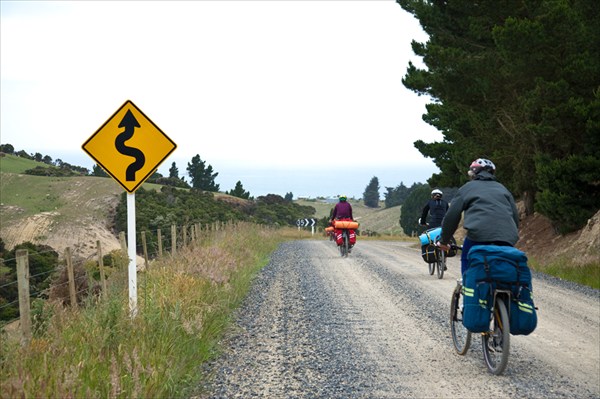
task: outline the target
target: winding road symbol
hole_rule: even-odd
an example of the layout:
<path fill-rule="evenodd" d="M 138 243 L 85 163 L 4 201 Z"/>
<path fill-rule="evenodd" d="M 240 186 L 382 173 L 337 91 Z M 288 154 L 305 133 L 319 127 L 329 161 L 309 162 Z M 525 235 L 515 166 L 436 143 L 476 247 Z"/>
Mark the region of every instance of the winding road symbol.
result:
<path fill-rule="evenodd" d="M 158 167 L 176 148 L 176 144 L 168 137 L 132 102 L 128 100 L 81 146 L 83 150 L 127 191 L 132 193 L 148 178 L 156 171 Z"/>
<path fill-rule="evenodd" d="M 116 137 L 115 144 L 117 151 L 125 155 L 130 156 L 135 158 L 135 161 L 126 168 L 126 181 L 135 181 L 135 173 L 143 167 L 145 163 L 145 157 L 142 151 L 137 148 L 125 146 L 125 142 L 133 137 L 134 131 L 136 127 L 140 128 L 140 125 L 130 110 L 128 110 L 119 125 L 120 128 L 125 127 L 124 131 Z"/>

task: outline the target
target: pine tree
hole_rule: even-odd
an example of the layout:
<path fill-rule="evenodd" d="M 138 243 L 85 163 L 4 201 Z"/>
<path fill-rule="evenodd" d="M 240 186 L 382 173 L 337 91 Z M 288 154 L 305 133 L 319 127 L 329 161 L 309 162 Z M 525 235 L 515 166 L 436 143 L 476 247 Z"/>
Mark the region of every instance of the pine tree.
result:
<path fill-rule="evenodd" d="M 379 207 L 379 183 L 377 177 L 373 177 L 370 182 L 365 189 L 363 195 L 363 199 L 365 206 L 373 208 Z"/>
<path fill-rule="evenodd" d="M 169 170 L 169 178 L 179 178 L 179 172 L 175 162 L 173 162 Z"/>
<path fill-rule="evenodd" d="M 191 161 L 187 166 L 188 175 L 190 176 L 193 188 L 213 192 L 217 192 L 219 189 L 219 185 L 215 183 L 215 179 L 218 173 L 213 173 L 213 169 L 211 165 L 206 166 L 205 160 L 203 162 L 198 154 L 193 157 Z"/>
<path fill-rule="evenodd" d="M 490 0 L 475 1 L 469 0 L 437 1 L 397 0 L 401 7 L 415 15 L 429 36 L 426 43 L 412 42 L 414 54 L 422 57 L 426 67 L 421 69 L 410 63 L 402 83 L 409 89 L 432 98 L 423 119 L 441 132 L 444 137 L 441 142 L 426 143 L 420 140 L 413 144 L 425 156 L 432 159 L 441 172 L 428 179 L 429 185 L 451 187 L 460 185 L 466 181 L 466 167 L 475 158 L 484 157 L 495 161 L 498 179 L 524 201 L 526 214 L 531 214 L 536 208 L 557 222 L 556 215 L 579 220 L 595 213 L 600 205 L 600 189 L 593 189 L 583 201 L 578 191 L 559 189 L 562 201 L 556 201 L 547 183 L 562 169 L 595 181 L 600 180 L 600 122 L 600 96 L 597 91 L 600 80 L 600 52 L 596 50 L 600 39 L 600 9 L 596 0 L 508 0 L 501 2 Z M 562 220 L 571 229 L 580 224 Z M 580 158 L 576 163 L 567 158 L 572 155 Z M 550 211 L 557 205 L 563 209 Z"/>
<path fill-rule="evenodd" d="M 241 182 L 242 181 L 238 181 L 235 186 L 235 188 L 225 193 L 234 196 L 239 198 L 246 199 L 250 198 L 250 193 L 244 190 L 243 186 Z"/>

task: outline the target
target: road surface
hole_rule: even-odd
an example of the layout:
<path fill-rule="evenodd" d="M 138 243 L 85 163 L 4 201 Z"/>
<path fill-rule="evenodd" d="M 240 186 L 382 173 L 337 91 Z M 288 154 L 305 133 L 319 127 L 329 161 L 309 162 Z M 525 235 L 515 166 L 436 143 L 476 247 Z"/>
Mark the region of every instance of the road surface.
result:
<path fill-rule="evenodd" d="M 450 258 L 447 271 L 442 280 L 428 274 L 426 264 L 412 243 L 360 240 L 348 258 L 342 258 L 334 244 L 326 240 L 310 240 L 285 243 L 275 252 L 269 265 L 263 269 L 237 316 L 234 327 L 223 344 L 226 352 L 204 370 L 210 377 L 198 397 L 207 398 L 585 398 L 600 398 L 600 295 L 598 291 L 541 275 L 534 274 L 533 286 L 538 315 L 538 328 L 528 336 L 511 336 L 511 352 L 507 369 L 502 376 L 489 375 L 483 360 L 480 337 L 475 335 L 467 356 L 460 356 L 454 352 L 448 321 L 450 296 L 460 272 L 459 257 Z"/>

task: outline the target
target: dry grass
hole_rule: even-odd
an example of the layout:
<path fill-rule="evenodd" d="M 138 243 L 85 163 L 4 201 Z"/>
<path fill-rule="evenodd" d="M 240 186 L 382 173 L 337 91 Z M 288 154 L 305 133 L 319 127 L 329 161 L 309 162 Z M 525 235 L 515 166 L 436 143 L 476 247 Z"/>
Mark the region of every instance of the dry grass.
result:
<path fill-rule="evenodd" d="M 267 263 L 268 257 L 280 242 L 288 237 L 301 238 L 308 235 L 294 229 L 276 230 L 249 224 L 231 224 L 221 231 L 215 232 L 200 244 L 179 251 L 176 257 L 153 262 L 149 271 L 138 275 L 138 315 L 132 319 L 129 315 L 126 272 L 111 275 L 109 294 L 106 300 L 91 300 L 77 312 L 57 303 L 47 303 L 40 317 L 47 319 L 42 328 L 38 328 L 29 346 L 21 347 L 17 341 L 4 334 L 1 345 L 0 370 L 1 386 L 0 397 L 112 398 L 123 397 L 184 397 L 186 389 L 197 385 L 202 377 L 198 372 L 200 364 L 218 353 L 218 342 L 228 323 L 230 315 L 244 297 L 256 272 Z"/>

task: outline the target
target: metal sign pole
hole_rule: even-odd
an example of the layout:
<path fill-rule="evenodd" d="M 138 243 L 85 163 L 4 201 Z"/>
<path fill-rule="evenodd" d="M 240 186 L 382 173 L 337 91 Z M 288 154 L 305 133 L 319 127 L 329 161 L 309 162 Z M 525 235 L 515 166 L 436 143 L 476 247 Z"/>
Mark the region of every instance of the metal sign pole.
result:
<path fill-rule="evenodd" d="M 129 265 L 128 269 L 129 293 L 129 302 L 130 314 L 133 319 L 137 314 L 137 287 L 136 246 L 136 225 L 135 202 L 135 193 L 127 193 L 127 214 L 128 248 Z"/>

